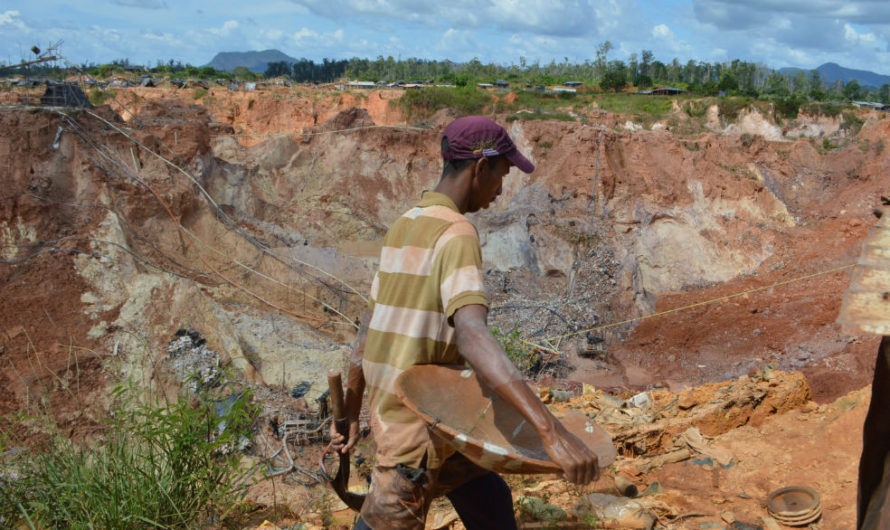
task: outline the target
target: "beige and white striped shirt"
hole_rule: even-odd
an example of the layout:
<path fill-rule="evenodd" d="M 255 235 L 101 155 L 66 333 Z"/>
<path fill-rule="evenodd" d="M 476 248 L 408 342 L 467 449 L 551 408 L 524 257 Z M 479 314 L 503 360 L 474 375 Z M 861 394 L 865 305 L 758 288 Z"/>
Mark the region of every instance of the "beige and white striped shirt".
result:
<path fill-rule="evenodd" d="M 394 392 L 394 380 L 405 370 L 416 364 L 455 364 L 464 362 L 456 347 L 452 317 L 459 308 L 473 304 L 488 305 L 483 286 L 481 252 L 477 231 L 446 195 L 426 191 L 419 205 L 409 210 L 396 221 L 385 236 L 379 267 L 371 288 L 371 319 L 364 352 L 363 371 L 369 392 L 372 430 L 377 447 L 376 464 L 383 466 L 405 465 L 418 468 L 426 454 L 426 468 L 437 468 L 453 451 L 428 431 L 423 421 L 403 405 Z"/>

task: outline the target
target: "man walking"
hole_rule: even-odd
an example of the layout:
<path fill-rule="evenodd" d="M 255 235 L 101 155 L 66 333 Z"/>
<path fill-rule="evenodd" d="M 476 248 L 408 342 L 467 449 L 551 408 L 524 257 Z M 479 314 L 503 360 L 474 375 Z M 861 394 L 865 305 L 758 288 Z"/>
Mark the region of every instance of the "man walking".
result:
<path fill-rule="evenodd" d="M 405 370 L 416 364 L 461 364 L 467 361 L 491 390 L 514 407 L 538 430 L 549 457 L 562 467 L 566 480 L 583 485 L 598 477 L 597 456 L 559 423 L 525 383 L 487 327 L 488 302 L 483 287 L 481 250 L 476 229 L 462 214 L 487 208 L 502 192 L 502 181 L 513 165 L 528 174 L 535 167 L 520 153 L 505 130 L 487 117 L 472 116 L 457 119 L 445 128 L 442 139 L 443 174 L 434 191 L 425 192 L 419 204 L 403 214 L 385 235 L 378 272 L 371 287 L 371 300 L 360 329 L 351 358 L 345 404 L 349 430 L 348 440 L 332 431 L 333 448 L 347 453 L 358 440 L 358 417 L 366 384 L 369 391 L 371 428 L 377 447 L 371 485 L 356 528 L 391 529 L 422 529 L 433 497 L 447 495 L 467 529 L 516 529 L 510 489 L 499 475 L 476 466 L 431 433 L 421 419 L 403 406 L 394 391 L 394 381 Z"/>

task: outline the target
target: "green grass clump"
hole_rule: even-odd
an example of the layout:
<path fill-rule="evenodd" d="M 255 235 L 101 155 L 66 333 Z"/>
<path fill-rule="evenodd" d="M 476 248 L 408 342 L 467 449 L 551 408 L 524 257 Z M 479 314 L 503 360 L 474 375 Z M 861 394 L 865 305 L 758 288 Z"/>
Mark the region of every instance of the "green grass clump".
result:
<path fill-rule="evenodd" d="M 439 110 L 447 108 L 453 109 L 460 115 L 481 114 L 486 106 L 493 102 L 489 93 L 474 87 L 442 88 L 435 87 L 406 90 L 402 96 L 392 103 L 397 105 L 409 116 L 422 119 L 427 118 Z"/>
<path fill-rule="evenodd" d="M 567 113 L 553 112 L 518 112 L 518 113 L 511 115 L 506 118 L 507 122 L 519 120 L 525 121 L 530 120 L 546 120 L 569 121 L 577 121 L 575 117 Z"/>
<path fill-rule="evenodd" d="M 238 481 L 240 457 L 235 449 L 249 429 L 255 410 L 250 403 L 250 392 L 232 395 L 223 406 L 203 402 L 191 403 L 185 398 L 176 403 L 130 404 L 116 408 L 105 442 L 91 447 L 78 447 L 62 437 L 56 437 L 44 451 L 20 453 L 16 459 L 0 464 L 0 526 L 11 528 L 192 528 L 205 525 L 212 516 L 223 516 L 240 502 L 242 488 Z"/>
<path fill-rule="evenodd" d="M 108 99 L 112 99 L 116 96 L 114 90 L 108 89 L 92 88 L 88 94 L 88 98 L 91 104 L 98 106 L 104 104 Z"/>
<path fill-rule="evenodd" d="M 671 111 L 673 97 L 618 93 L 596 95 L 595 100 L 600 108 L 609 112 L 632 116 L 643 121 L 656 121 L 661 119 Z"/>

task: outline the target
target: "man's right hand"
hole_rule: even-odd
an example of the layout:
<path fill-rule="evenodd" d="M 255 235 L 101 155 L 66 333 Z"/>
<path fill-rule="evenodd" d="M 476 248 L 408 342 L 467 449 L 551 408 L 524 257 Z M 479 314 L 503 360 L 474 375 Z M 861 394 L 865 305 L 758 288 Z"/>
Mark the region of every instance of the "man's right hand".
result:
<path fill-rule="evenodd" d="M 350 421 L 348 424 L 348 439 L 337 431 L 335 423 L 332 420 L 330 428 L 330 434 L 331 438 L 330 449 L 335 452 L 345 454 L 352 450 L 360 437 L 359 426 L 359 421 Z"/>
<path fill-rule="evenodd" d="M 562 424 L 556 421 L 552 431 L 541 434 L 545 449 L 552 461 L 561 466 L 563 470 L 564 478 L 570 482 L 577 484 L 587 484 L 599 478 L 599 472 L 598 457 L 580 440 L 566 429 Z"/>

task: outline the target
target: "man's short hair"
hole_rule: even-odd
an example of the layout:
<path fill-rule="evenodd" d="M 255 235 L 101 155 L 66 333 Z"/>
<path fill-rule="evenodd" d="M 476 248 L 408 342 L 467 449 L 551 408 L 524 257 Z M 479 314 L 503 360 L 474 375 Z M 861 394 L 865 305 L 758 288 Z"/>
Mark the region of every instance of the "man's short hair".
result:
<path fill-rule="evenodd" d="M 458 175 L 468 167 L 477 162 L 480 158 L 452 159 L 447 159 L 443 159 L 443 165 L 442 178 L 444 178 Z M 502 155 L 485 156 L 492 165 L 497 164 Z M 449 149 L 448 143 L 449 141 L 447 137 L 442 137 L 442 148 L 443 152 L 447 152 Z"/>

